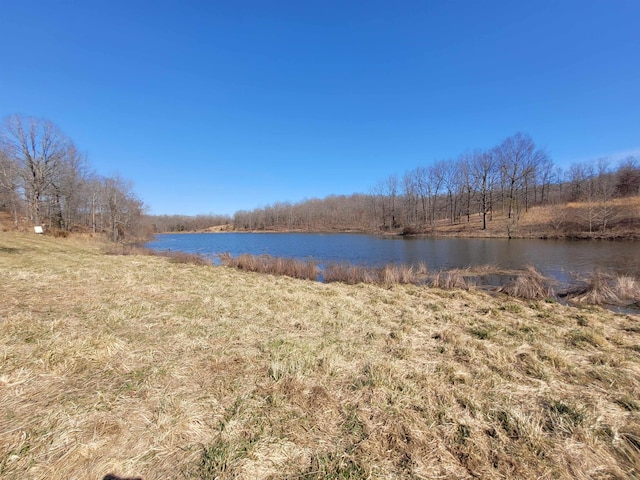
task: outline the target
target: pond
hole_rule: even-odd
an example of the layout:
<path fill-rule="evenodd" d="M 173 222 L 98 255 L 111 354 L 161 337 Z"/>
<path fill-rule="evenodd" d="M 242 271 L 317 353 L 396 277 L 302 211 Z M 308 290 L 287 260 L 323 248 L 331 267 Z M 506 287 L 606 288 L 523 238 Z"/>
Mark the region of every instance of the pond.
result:
<path fill-rule="evenodd" d="M 543 274 L 564 284 L 572 283 L 576 276 L 590 274 L 596 269 L 608 273 L 636 275 L 640 272 L 640 241 L 573 241 L 563 240 L 435 238 L 382 236 L 358 234 L 280 233 L 195 233 L 191 234 L 158 234 L 154 240 L 146 245 L 152 249 L 180 251 L 199 254 L 214 259 L 223 252 L 236 256 L 246 253 L 256 255 L 266 254 L 277 257 L 317 260 L 320 266 L 333 262 L 346 262 L 357 265 L 380 266 L 391 263 L 417 265 L 422 262 L 431 270 L 441 270 L 486 265 L 494 265 L 507 269 L 520 269 L 532 264 Z"/>

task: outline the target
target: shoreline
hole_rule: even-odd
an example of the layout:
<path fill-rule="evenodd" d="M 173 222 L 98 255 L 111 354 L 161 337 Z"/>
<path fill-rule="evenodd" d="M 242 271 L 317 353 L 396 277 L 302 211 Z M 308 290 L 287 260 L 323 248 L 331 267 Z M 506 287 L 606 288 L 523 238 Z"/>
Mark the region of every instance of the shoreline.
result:
<path fill-rule="evenodd" d="M 295 229 L 289 230 L 235 230 L 231 229 L 219 230 L 205 230 L 156 232 L 152 235 L 165 235 L 170 234 L 177 235 L 203 233 L 210 234 L 227 234 L 231 233 L 242 234 L 288 234 L 292 233 L 309 234 L 359 234 L 364 235 L 412 238 L 467 238 L 490 239 L 504 239 L 557 240 L 590 240 L 613 241 L 628 240 L 633 241 L 640 240 L 640 232 L 630 232 L 626 231 L 598 233 L 584 233 L 578 232 L 574 233 L 554 234 L 545 233 L 524 235 L 514 234 L 510 236 L 502 233 L 492 232 L 468 232 L 463 234 L 442 232 L 430 233 L 414 233 L 406 234 L 399 231 L 394 232 L 384 231 L 370 231 L 350 229 L 340 230 L 299 230 Z"/>

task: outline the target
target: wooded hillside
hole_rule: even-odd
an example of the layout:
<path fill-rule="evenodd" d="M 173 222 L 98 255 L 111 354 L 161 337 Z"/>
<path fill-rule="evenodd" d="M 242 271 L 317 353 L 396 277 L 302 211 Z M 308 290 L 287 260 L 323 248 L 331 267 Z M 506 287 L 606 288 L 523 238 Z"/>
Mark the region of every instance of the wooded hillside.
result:
<path fill-rule="evenodd" d="M 370 231 L 439 234 L 472 230 L 489 235 L 522 235 L 523 222 L 532 222 L 524 216 L 534 207 L 544 207 L 546 223 L 538 225 L 537 235 L 567 235 L 602 234 L 617 228 L 637 229 L 640 221 L 640 212 L 633 202 L 624 202 L 619 200 L 640 195 L 640 164 L 636 157 L 628 157 L 614 165 L 605 158 L 572 165 L 566 170 L 554 165 L 547 153 L 538 147 L 528 135 L 517 133 L 491 149 L 461 154 L 455 159 L 437 161 L 430 165 L 417 167 L 401 176 L 392 175 L 378 182 L 369 193 L 313 199 L 295 203 L 281 202 L 251 211 L 241 211 L 234 214 L 233 223 L 236 230 Z"/>

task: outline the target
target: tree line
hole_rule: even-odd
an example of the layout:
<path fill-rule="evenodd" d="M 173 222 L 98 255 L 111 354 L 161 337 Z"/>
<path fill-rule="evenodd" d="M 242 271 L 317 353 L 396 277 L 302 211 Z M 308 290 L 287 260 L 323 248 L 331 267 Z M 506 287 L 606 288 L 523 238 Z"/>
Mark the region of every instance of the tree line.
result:
<path fill-rule="evenodd" d="M 545 150 L 537 146 L 529 135 L 517 132 L 492 148 L 462 153 L 455 158 L 438 160 L 428 165 L 415 167 L 401 175 L 392 174 L 373 185 L 369 192 L 349 195 L 331 195 L 323 199 L 311 199 L 298 202 L 280 202 L 251 210 L 238 211 L 231 217 L 224 215 L 144 215 L 144 204 L 134 193 L 132 183 L 118 176 L 110 177 L 100 176 L 91 170 L 87 156 L 79 151 L 73 141 L 49 120 L 14 115 L 6 118 L 0 128 L 0 210 L 9 213 L 16 228 L 25 218 L 30 224 L 65 232 L 75 230 L 106 233 L 115 242 L 127 236 L 140 237 L 147 233 L 203 230 L 213 225 L 229 225 L 237 230 L 368 231 L 390 231 L 408 233 L 430 233 L 439 226 L 469 223 L 472 218 L 480 218 L 481 229 L 486 229 L 496 214 L 506 219 L 507 229 L 516 228 L 521 215 L 532 207 L 540 205 L 558 205 L 550 225 L 557 230 L 563 225 L 593 231 L 604 231 L 614 223 L 619 213 L 611 202 L 615 198 L 640 195 L 640 163 L 636 157 L 628 157 L 614 166 L 606 159 L 577 163 L 564 170 L 554 164 Z M 577 202 L 581 207 L 573 210 L 566 208 L 567 202 Z"/>
<path fill-rule="evenodd" d="M 153 233 L 163 232 L 185 232 L 205 230 L 213 226 L 231 225 L 232 221 L 231 217 L 227 215 L 205 214 L 192 216 L 184 215 L 149 215 L 145 217 L 145 222 Z"/>
<path fill-rule="evenodd" d="M 616 214 L 610 202 L 613 198 L 640 195 L 640 164 L 634 156 L 620 161 L 616 168 L 606 159 L 577 163 L 565 170 L 555 165 L 546 151 L 536 145 L 529 135 L 517 132 L 492 148 L 463 153 L 456 158 L 438 160 L 427 166 L 419 166 L 400 175 L 393 174 L 379 181 L 368 193 L 307 200 L 295 203 L 281 202 L 252 210 L 235 212 L 233 219 L 234 228 L 240 230 L 321 230 L 398 231 L 406 233 L 424 233 L 432 231 L 437 225 L 469 223 L 474 215 L 481 218 L 481 229 L 486 230 L 495 213 L 506 219 L 507 229 L 516 228 L 522 214 L 537 205 L 557 205 L 580 201 L 586 206 L 579 211 L 590 231 L 607 229 Z M 556 222 L 560 221 L 565 210 L 558 208 Z"/>
<path fill-rule="evenodd" d="M 76 230 L 88 232 L 104 232 L 114 241 L 120 241 L 126 236 L 141 236 L 144 203 L 134 193 L 132 183 L 118 176 L 107 177 L 99 175 L 92 171 L 86 154 L 81 153 L 71 139 L 49 120 L 14 115 L 5 118 L 0 128 L 0 209 L 10 214 L 16 229 L 25 218 L 30 224 L 61 232 Z"/>

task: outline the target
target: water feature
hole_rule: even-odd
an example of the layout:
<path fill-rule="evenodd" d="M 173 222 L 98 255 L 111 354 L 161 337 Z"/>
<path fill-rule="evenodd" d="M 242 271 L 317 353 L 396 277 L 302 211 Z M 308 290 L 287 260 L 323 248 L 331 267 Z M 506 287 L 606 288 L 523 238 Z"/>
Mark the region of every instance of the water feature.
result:
<path fill-rule="evenodd" d="M 636 275 L 640 272 L 640 241 L 581 241 L 514 239 L 481 239 L 398 237 L 357 234 L 282 233 L 196 233 L 191 234 L 165 234 L 156 236 L 155 240 L 147 244 L 149 248 L 160 250 L 175 250 L 207 256 L 215 260 L 217 255 L 227 252 L 234 256 L 246 253 L 256 255 L 267 254 L 272 256 L 317 260 L 320 266 L 332 262 L 346 262 L 358 265 L 379 266 L 391 263 L 416 265 L 422 261 L 431 271 L 491 264 L 507 269 L 520 269 L 532 264 L 544 275 L 565 284 L 573 281 L 576 276 L 590 274 L 596 269 L 608 273 Z"/>

